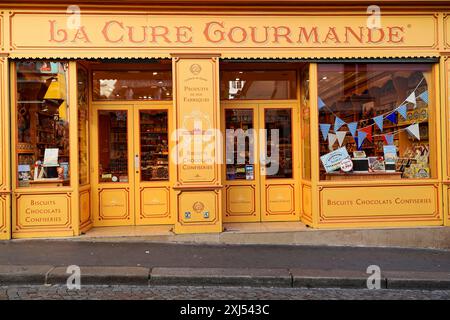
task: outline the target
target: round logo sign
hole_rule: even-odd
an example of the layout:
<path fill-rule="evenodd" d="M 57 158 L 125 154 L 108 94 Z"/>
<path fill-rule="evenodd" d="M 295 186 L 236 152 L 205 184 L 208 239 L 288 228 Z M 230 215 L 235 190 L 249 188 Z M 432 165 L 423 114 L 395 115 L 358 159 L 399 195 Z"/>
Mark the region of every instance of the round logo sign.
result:
<path fill-rule="evenodd" d="M 203 203 L 199 201 L 198 201 L 193 204 L 193 209 L 195 212 L 200 213 L 205 207 Z"/>
<path fill-rule="evenodd" d="M 347 158 L 344 158 L 340 163 L 341 170 L 344 172 L 350 172 L 353 168 L 353 163 L 351 159 Z"/>
<path fill-rule="evenodd" d="M 200 65 L 198 64 L 192 64 L 190 67 L 190 72 L 195 75 L 198 75 L 201 71 L 202 69 Z"/>

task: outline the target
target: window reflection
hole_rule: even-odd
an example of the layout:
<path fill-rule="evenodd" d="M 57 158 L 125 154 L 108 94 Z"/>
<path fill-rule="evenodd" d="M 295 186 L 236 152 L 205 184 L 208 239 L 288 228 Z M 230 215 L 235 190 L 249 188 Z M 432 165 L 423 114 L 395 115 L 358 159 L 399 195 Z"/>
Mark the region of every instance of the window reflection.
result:
<path fill-rule="evenodd" d="M 172 100 L 172 77 L 170 71 L 93 71 L 93 96 L 94 100 Z"/>
<path fill-rule="evenodd" d="M 335 64 L 319 65 L 318 72 L 320 154 L 321 158 L 321 179 L 331 180 L 372 178 L 377 179 L 426 178 L 432 177 L 432 155 L 430 146 L 433 142 L 430 137 L 429 124 L 429 89 L 431 78 L 431 66 L 422 64 L 352 64 Z M 338 164 L 333 165 L 330 160 L 337 152 L 346 155 L 353 163 L 353 169 L 343 173 Z"/>
<path fill-rule="evenodd" d="M 274 174 L 267 174 L 266 179 L 277 178 L 293 178 L 292 165 L 292 142 L 291 129 L 292 131 L 291 122 L 291 109 L 265 109 L 265 128 L 267 131 L 267 143 L 266 148 L 267 155 L 271 160 L 267 167 L 278 167 L 278 171 Z M 272 141 L 272 130 L 277 130 L 279 135 L 279 141 Z M 271 150 L 278 150 L 278 156 L 272 157 Z M 272 148 L 272 144 L 278 145 L 278 148 Z M 266 168 L 266 173 L 268 173 L 272 170 Z M 276 161 L 278 157 L 278 162 L 277 164 Z"/>
<path fill-rule="evenodd" d="M 296 71 L 282 71 L 278 70 L 274 71 L 260 71 L 248 70 L 246 71 L 222 71 L 220 76 L 221 94 L 221 99 L 224 100 L 254 99 L 267 100 L 294 99 L 296 98 Z"/>
<path fill-rule="evenodd" d="M 67 63 L 48 61 L 21 61 L 16 63 L 17 83 L 17 164 L 18 180 L 19 186 L 53 186 L 68 185 L 70 176 L 69 165 L 69 111 L 67 102 Z"/>
<path fill-rule="evenodd" d="M 227 109 L 225 112 L 225 121 L 227 130 L 231 130 L 235 134 L 227 133 L 226 145 L 227 165 L 227 180 L 254 180 L 254 160 L 253 149 L 250 148 L 250 144 L 255 145 L 251 140 L 253 138 L 248 130 L 253 129 L 253 109 Z"/>
<path fill-rule="evenodd" d="M 99 152 L 99 182 L 128 182 L 128 148 L 127 125 L 127 111 L 106 111 L 102 110 L 98 112 Z"/>

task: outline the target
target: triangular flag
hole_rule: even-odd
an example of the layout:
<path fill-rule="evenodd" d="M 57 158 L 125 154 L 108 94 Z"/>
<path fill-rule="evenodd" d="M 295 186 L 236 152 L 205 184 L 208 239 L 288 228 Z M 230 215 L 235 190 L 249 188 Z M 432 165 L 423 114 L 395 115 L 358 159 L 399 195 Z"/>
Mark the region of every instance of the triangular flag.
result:
<path fill-rule="evenodd" d="M 350 122 L 352 123 L 347 123 L 347 126 L 352 136 L 355 137 L 356 130 L 357 128 L 358 122 Z"/>
<path fill-rule="evenodd" d="M 359 150 L 360 148 L 361 147 L 363 143 L 365 138 L 366 138 L 367 134 L 366 132 L 358 130 L 357 145 Z"/>
<path fill-rule="evenodd" d="M 336 134 L 330 133 L 328 133 L 328 137 L 329 147 L 330 151 L 333 150 L 333 146 L 335 143 L 337 139 Z"/>
<path fill-rule="evenodd" d="M 366 134 L 365 138 L 371 142 L 372 142 L 372 126 L 369 126 L 362 128 L 357 131 L 362 131 L 366 133 Z"/>
<path fill-rule="evenodd" d="M 409 126 L 406 129 L 408 132 L 409 133 L 415 137 L 416 139 L 420 140 L 419 124 L 413 124 Z"/>
<path fill-rule="evenodd" d="M 406 101 L 414 104 L 414 108 L 416 108 L 416 100 L 415 91 L 413 91 L 406 99 Z"/>
<path fill-rule="evenodd" d="M 404 104 L 400 106 L 396 109 L 399 114 L 406 120 L 407 118 L 407 106 Z"/>
<path fill-rule="evenodd" d="M 375 123 L 382 132 L 383 130 L 383 124 L 384 118 L 383 120 L 383 115 L 379 115 L 381 116 L 374 117 L 373 119 Z"/>
<path fill-rule="evenodd" d="M 397 114 L 394 112 L 390 114 L 385 118 L 387 119 L 392 122 L 392 123 L 397 124 Z"/>
<path fill-rule="evenodd" d="M 420 98 L 425 102 L 428 104 L 428 91 L 427 91 L 423 92 L 423 93 L 419 95 L 419 99 Z"/>
<path fill-rule="evenodd" d="M 337 132 L 342 126 L 342 125 L 346 124 L 343 120 L 336 116 L 334 126 L 334 131 Z"/>
<path fill-rule="evenodd" d="M 323 108 L 325 105 L 325 104 L 321 98 L 319 96 L 318 98 L 318 108 L 319 110 Z"/>
<path fill-rule="evenodd" d="M 325 141 L 327 140 L 328 132 L 330 129 L 331 125 L 329 124 L 318 124 L 320 125 L 320 129 L 323 137 L 324 142 Z"/>
<path fill-rule="evenodd" d="M 387 145 L 393 145 L 393 141 L 394 137 L 392 134 L 387 134 L 383 135 L 383 138 Z"/>
<path fill-rule="evenodd" d="M 340 131 L 336 132 L 338 142 L 340 147 L 341 147 L 346 136 L 347 132 L 348 131 Z"/>

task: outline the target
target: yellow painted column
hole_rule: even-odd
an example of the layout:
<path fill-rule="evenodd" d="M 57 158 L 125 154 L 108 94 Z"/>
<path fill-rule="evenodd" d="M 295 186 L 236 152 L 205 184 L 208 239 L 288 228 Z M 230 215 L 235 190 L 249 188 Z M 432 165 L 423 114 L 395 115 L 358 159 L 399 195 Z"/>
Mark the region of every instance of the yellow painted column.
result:
<path fill-rule="evenodd" d="M 10 168 L 11 170 L 10 161 L 10 131 L 9 118 L 10 120 L 8 97 L 8 60 L 6 56 L 0 56 L 0 164 L 0 238 L 1 240 L 10 239 L 11 235 L 10 223 L 11 215 L 11 186 L 10 175 L 11 177 Z"/>
<path fill-rule="evenodd" d="M 174 90 L 174 97 L 173 128 L 176 129 L 171 138 L 176 144 L 176 150 L 172 150 L 172 157 L 171 170 L 171 174 L 177 178 L 172 191 L 172 200 L 175 205 L 176 218 L 174 230 L 175 233 L 209 233 L 222 231 L 222 192 L 220 114 L 219 83 L 219 56 L 204 54 L 193 55 L 189 54 L 173 56 Z"/>
<path fill-rule="evenodd" d="M 78 132 L 78 121 L 77 98 L 77 66 L 75 61 L 70 61 L 69 64 L 68 80 L 69 95 L 67 98 L 70 106 L 69 110 L 70 114 L 69 116 L 70 120 L 69 124 L 70 150 L 70 160 L 71 172 L 70 179 L 72 190 L 71 213 L 71 225 L 70 227 L 73 231 L 74 236 L 80 235 L 80 216 L 79 205 L 80 207 L 79 198 L 79 155 Z"/>
<path fill-rule="evenodd" d="M 450 56 L 446 56 L 441 59 L 440 68 L 441 95 L 440 99 L 442 108 L 441 113 L 441 118 L 443 119 L 442 126 L 442 145 L 443 181 L 444 216 L 444 225 L 450 226 L 450 176 L 450 165 L 449 163 L 450 159 L 449 155 L 450 147 L 449 143 L 450 141 L 450 123 L 449 118 L 450 112 Z"/>
<path fill-rule="evenodd" d="M 318 100 L 318 92 L 317 69 L 317 63 L 310 63 L 310 79 L 309 83 L 310 87 L 310 111 L 311 157 L 311 198 L 312 220 L 312 227 L 318 227 L 320 210 L 319 203 L 319 168 L 320 164 L 319 151 L 319 133 Z"/>

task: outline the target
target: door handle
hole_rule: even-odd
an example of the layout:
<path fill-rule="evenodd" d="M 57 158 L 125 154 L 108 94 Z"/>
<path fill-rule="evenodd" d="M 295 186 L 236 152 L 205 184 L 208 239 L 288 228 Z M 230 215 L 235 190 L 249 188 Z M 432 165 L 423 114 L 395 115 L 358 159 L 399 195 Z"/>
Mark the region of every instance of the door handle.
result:
<path fill-rule="evenodd" d="M 135 156 L 135 161 L 134 165 L 135 167 L 136 173 L 139 173 L 139 165 L 140 167 L 139 160 L 139 156 L 137 153 Z"/>

